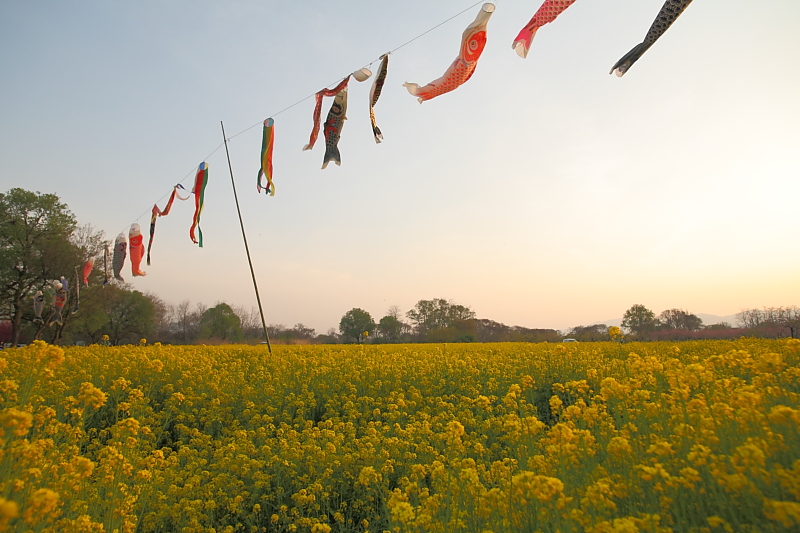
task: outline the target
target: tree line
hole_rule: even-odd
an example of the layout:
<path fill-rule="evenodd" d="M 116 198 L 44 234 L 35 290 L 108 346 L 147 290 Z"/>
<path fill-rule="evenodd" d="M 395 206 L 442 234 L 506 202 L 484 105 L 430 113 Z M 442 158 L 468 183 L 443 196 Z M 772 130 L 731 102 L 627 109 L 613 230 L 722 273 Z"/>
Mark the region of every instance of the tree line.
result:
<path fill-rule="evenodd" d="M 103 268 L 96 268 L 89 275 L 89 285 L 83 287 L 78 275 L 89 258 L 102 260 L 103 250 L 111 243 L 90 225 L 79 225 L 68 207 L 55 195 L 14 188 L 0 195 L 0 342 L 16 344 L 42 339 L 52 343 L 77 344 L 134 344 L 142 341 L 169 343 L 257 343 L 264 339 L 260 316 L 255 308 L 248 309 L 219 302 L 212 307 L 186 300 L 176 304 L 167 303 L 157 295 L 134 290 L 130 285 L 116 281 L 104 285 Z M 338 328 L 319 333 L 301 323 L 290 327 L 280 324 L 267 325 L 268 336 L 274 343 L 340 343 L 475 342 L 559 342 L 566 337 L 584 342 L 612 340 L 606 324 L 573 327 L 566 332 L 506 325 L 489 319 L 479 319 L 469 307 L 441 298 L 419 301 L 412 309 L 404 313 L 394 305 L 376 322 L 366 310 L 353 308 L 342 316 Z M 704 326 L 700 317 L 680 309 L 667 310 L 658 315 L 638 303 L 625 312 L 622 325 L 629 340 L 676 340 L 696 338 L 730 338 L 753 335 L 763 337 L 798 336 L 800 324 L 800 311 L 796 306 L 745 310 L 737 314 L 738 328 L 727 324 Z M 55 309 L 59 295 L 67 300 L 62 310 Z M 36 298 L 42 307 L 37 314 Z"/>

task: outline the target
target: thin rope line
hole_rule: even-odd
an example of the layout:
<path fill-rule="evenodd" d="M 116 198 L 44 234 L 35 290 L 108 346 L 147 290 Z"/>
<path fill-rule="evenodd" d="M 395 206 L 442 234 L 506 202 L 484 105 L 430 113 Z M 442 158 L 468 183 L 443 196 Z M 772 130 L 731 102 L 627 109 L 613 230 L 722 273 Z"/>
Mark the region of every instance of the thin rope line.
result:
<path fill-rule="evenodd" d="M 447 19 L 410 40 L 393 49 L 386 53 L 387 55 L 395 52 L 408 45 L 431 32 L 454 19 L 478 5 L 484 3 L 484 0 L 481 0 Z M 296 102 L 272 115 L 267 115 L 270 117 L 275 117 L 315 96 L 317 91 Z M 236 137 L 262 124 L 263 120 L 227 138 L 228 143 Z M 379 57 L 365 64 L 365 68 L 381 60 L 381 55 Z M 330 87 L 340 82 L 343 78 L 326 86 Z"/>
<path fill-rule="evenodd" d="M 468 7 L 433 27 L 386 53 L 387 55 L 395 52 L 410 44 L 461 15 L 478 5 L 484 3 L 484 0 L 480 1 Z M 275 117 L 293 108 L 311 98 L 316 97 L 318 90 L 272 115 L 267 115 L 270 117 Z M 233 135 L 227 139 L 228 142 L 242 134 L 262 124 L 263 120 L 256 123 Z M 204 161 L 209 158 L 224 145 L 224 141 L 218 146 L 207 156 L 202 160 Z M 196 171 L 194 168 L 178 183 L 182 185 L 184 181 Z M 134 220 L 136 224 L 142 217 L 147 215 L 151 211 L 145 211 Z M 382 55 L 365 65 L 370 66 L 381 59 Z M 160 202 L 170 194 L 170 191 L 156 201 L 156 204 Z M 335 86 L 344 78 L 340 78 L 339 80 L 326 86 L 327 87 Z M 499 3 L 499 0 L 495 0 L 495 3 Z"/>
<path fill-rule="evenodd" d="M 388 53 L 393 53 L 418 39 L 434 30 L 457 17 L 473 8 L 478 5 L 484 3 L 484 0 L 482 0 L 465 9 L 453 16 L 416 37 L 392 50 Z"/>
<path fill-rule="evenodd" d="M 183 185 L 183 182 L 196 172 L 196 167 L 195 167 L 187 173 L 181 180 L 178 184 Z M 221 143 L 209 154 L 202 161 L 206 161 L 224 145 L 224 143 Z M 145 211 L 135 219 L 133 223 L 138 223 L 141 218 L 146 215 L 152 211 L 152 209 Z M 160 203 L 163 199 L 170 195 L 172 191 L 170 191 L 158 199 L 155 203 L 156 204 Z M 124 228 L 122 232 L 124 234 Z"/>

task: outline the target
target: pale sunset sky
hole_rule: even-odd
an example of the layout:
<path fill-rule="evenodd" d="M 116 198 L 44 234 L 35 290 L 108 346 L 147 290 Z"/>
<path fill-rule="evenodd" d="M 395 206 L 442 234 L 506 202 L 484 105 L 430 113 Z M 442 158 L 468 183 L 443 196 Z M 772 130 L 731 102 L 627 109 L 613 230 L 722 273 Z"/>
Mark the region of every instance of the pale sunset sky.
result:
<path fill-rule="evenodd" d="M 170 1 L 0 2 L 0 192 L 16 187 L 59 195 L 82 224 L 90 223 L 110 240 L 137 221 L 146 235 L 152 203 L 162 205 L 176 182 L 191 188 L 194 170 L 204 158 L 211 169 L 201 224 L 205 245 L 200 249 L 189 240 L 193 204 L 179 201 L 169 216 L 159 219 L 148 276 L 134 279 L 127 264 L 123 274 L 135 289 L 156 294 L 165 300 L 256 306 L 219 126 L 224 121 L 240 203 L 268 323 L 303 323 L 324 333 L 354 306 L 369 311 L 377 321 L 392 304 L 409 311 L 418 300 L 442 297 L 470 307 L 481 317 L 520 326 L 564 329 L 620 316 L 635 303 L 657 312 L 673 307 L 725 316 L 750 307 L 800 305 L 800 58 L 800 1 L 696 0 L 622 79 L 608 74 L 613 64 L 643 38 L 664 0 L 578 0 L 554 22 L 539 30 L 527 59 L 518 58 L 510 45 L 542 1 L 500 0 L 488 25 L 488 43 L 472 79 L 457 90 L 420 105 L 401 85 L 406 82 L 425 84 L 441 76 L 458 54 L 461 34 L 482 7 L 469 1 Z M 463 11 L 460 15 L 391 54 L 385 88 L 375 111 L 385 142 L 374 143 L 368 113 L 369 82 L 350 82 L 348 116 L 339 145 L 343 164 L 321 170 L 325 138 L 311 151 L 302 152 L 312 128 L 313 94 L 363 66 L 378 70 L 378 58 Z M 263 119 L 275 118 L 274 197 L 256 194 Z M 332 101 L 324 100 L 323 121 Z"/>

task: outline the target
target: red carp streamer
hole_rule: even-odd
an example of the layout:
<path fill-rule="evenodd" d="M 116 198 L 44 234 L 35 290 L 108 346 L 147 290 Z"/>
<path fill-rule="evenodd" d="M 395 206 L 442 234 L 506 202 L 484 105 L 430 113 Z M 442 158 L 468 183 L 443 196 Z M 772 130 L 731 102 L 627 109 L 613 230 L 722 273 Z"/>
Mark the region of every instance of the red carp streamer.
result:
<path fill-rule="evenodd" d="M 517 36 L 512 46 L 516 51 L 519 56 L 523 58 L 527 57 L 532 41 L 538 29 L 544 25 L 552 22 L 564 11 L 576 1 L 574 0 L 545 0 L 533 17 Z"/>

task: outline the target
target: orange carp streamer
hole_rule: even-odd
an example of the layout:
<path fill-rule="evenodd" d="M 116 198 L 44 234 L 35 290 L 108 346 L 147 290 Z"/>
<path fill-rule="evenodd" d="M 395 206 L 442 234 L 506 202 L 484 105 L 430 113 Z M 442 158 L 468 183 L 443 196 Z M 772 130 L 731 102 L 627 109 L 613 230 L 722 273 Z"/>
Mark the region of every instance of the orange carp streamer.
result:
<path fill-rule="evenodd" d="M 411 95 L 416 96 L 420 103 L 454 90 L 470 79 L 476 69 L 478 61 L 485 47 L 487 36 L 486 28 L 489 20 L 495 9 L 494 4 L 486 3 L 482 7 L 474 22 L 470 24 L 462 34 L 462 43 L 459 55 L 447 70 L 443 76 L 422 87 L 415 83 L 403 83 Z"/>
<path fill-rule="evenodd" d="M 92 271 L 94 267 L 95 259 L 90 257 L 85 264 L 83 268 L 82 276 L 83 282 L 88 287 L 88 278 Z"/>
<path fill-rule="evenodd" d="M 142 271 L 140 267 L 145 254 L 145 248 L 143 242 L 143 238 L 139 224 L 133 223 L 129 231 L 129 245 L 132 276 L 146 276 L 146 272 Z"/>

